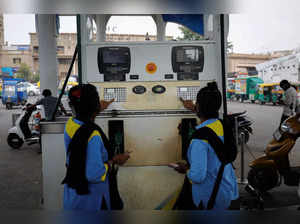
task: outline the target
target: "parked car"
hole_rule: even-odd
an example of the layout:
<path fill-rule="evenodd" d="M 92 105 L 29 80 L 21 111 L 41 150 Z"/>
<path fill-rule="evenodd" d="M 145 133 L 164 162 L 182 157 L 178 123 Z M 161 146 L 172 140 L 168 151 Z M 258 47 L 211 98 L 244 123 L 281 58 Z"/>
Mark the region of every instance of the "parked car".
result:
<path fill-rule="evenodd" d="M 38 86 L 28 82 L 24 82 L 26 83 L 24 84 L 27 91 L 27 93 L 29 96 L 33 96 L 40 95 L 40 90 Z"/>

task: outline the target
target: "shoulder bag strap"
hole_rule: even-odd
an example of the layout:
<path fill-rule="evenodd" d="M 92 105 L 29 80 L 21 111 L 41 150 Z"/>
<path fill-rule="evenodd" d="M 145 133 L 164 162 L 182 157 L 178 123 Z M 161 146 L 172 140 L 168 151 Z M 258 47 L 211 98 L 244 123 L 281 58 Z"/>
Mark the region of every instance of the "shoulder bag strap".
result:
<path fill-rule="evenodd" d="M 216 134 L 214 131 L 207 127 L 204 127 L 199 129 L 194 133 L 193 138 L 196 139 L 207 140 L 214 150 L 219 160 L 222 161 L 223 160 L 219 157 L 223 157 L 221 151 L 223 147 L 224 149 L 224 144 Z M 211 210 L 214 206 L 217 194 L 219 190 L 220 184 L 223 176 L 224 168 L 226 164 L 222 162 L 221 162 L 221 166 L 220 166 L 213 190 L 207 205 L 207 210 Z"/>

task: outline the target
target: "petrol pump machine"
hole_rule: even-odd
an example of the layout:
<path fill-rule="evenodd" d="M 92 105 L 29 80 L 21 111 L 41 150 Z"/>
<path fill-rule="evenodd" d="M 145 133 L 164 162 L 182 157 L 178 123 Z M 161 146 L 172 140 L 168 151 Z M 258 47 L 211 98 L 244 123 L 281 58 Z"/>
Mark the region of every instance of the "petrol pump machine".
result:
<path fill-rule="evenodd" d="M 165 165 L 185 158 L 190 136 L 199 121 L 194 113 L 184 108 L 179 98 L 195 101 L 200 88 L 206 86 L 207 82 L 216 81 L 222 92 L 221 62 L 220 19 L 218 15 L 209 15 L 204 17 L 204 41 L 164 41 L 166 23 L 162 20 L 162 15 L 152 15 L 157 25 L 157 41 L 129 42 L 109 42 L 105 40 L 105 27 L 111 15 L 80 15 L 80 41 L 82 76 L 83 83 L 90 83 L 96 86 L 101 100 L 115 100 L 111 105 L 97 116 L 95 122 L 99 124 L 109 138 L 116 153 L 120 153 L 128 150 L 132 151 L 131 157 L 125 166 L 141 166 L 139 167 L 121 167 L 118 179 L 121 194 L 125 204 L 130 208 L 154 208 L 163 197 L 170 194 L 182 185 L 182 176 L 165 167 L 144 167 L 155 165 Z M 43 155 L 43 193 L 44 209 L 62 209 L 63 187 L 60 183 L 65 175 L 64 128 L 68 118 L 62 117 L 53 122 L 41 122 L 41 132 Z M 93 34 L 94 29 L 99 32 Z M 177 129 L 180 123 L 181 129 Z"/>
<path fill-rule="evenodd" d="M 191 135 L 191 131 L 198 122 L 195 114 L 185 109 L 179 98 L 196 101 L 197 91 L 211 81 L 218 81 L 219 66 L 216 54 L 216 42 L 211 40 L 197 41 L 155 41 L 133 42 L 108 42 L 101 38 L 101 33 L 94 39 L 89 40 L 87 35 L 89 31 L 86 25 L 93 17 L 82 16 L 82 23 L 83 35 L 81 43 L 82 59 L 82 71 L 83 83 L 91 83 L 97 87 L 100 99 L 107 100 L 115 99 L 113 103 L 96 117 L 96 123 L 100 125 L 109 137 L 114 146 L 116 151 L 121 152 L 128 150 L 133 151 L 127 165 L 164 165 L 185 158 L 188 143 L 187 139 Z M 182 130 L 180 134 L 178 127 L 180 123 Z M 101 20 L 95 20 L 101 24 Z"/>

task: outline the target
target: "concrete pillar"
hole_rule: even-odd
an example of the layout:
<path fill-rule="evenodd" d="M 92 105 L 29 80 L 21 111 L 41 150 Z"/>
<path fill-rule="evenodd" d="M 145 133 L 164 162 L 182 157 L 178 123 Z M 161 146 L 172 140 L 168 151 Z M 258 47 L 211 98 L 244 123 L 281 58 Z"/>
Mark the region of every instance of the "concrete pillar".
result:
<path fill-rule="evenodd" d="M 167 39 L 165 38 L 166 32 L 166 21 L 165 23 L 162 17 L 162 15 L 153 15 L 152 17 L 154 20 L 156 24 L 157 30 L 157 41 L 164 41 Z"/>
<path fill-rule="evenodd" d="M 96 15 L 96 19 L 95 21 L 97 25 L 97 30 L 96 41 L 99 42 L 104 42 L 106 39 L 106 26 L 108 21 L 110 17 L 110 15 Z"/>
<path fill-rule="evenodd" d="M 215 41 L 216 43 L 216 64 L 219 66 L 216 66 L 217 80 L 216 80 L 219 84 L 218 86 L 220 91 L 225 94 L 225 89 L 223 92 L 222 82 L 223 84 L 223 75 L 225 75 L 225 79 L 227 74 L 222 74 L 222 66 L 221 61 L 222 63 L 221 56 L 221 32 L 220 15 L 214 15 L 205 20 L 204 19 L 205 23 L 204 25 L 208 26 L 205 30 L 205 37 Z M 226 47 L 227 42 L 229 23 L 229 19 L 228 15 L 224 15 L 224 37 L 225 45 Z M 226 53 L 225 51 L 225 73 L 227 73 L 227 67 L 228 69 L 227 62 L 228 64 Z M 224 112 L 223 109 L 224 109 L 223 104 L 221 108 L 222 113 Z M 225 80 L 224 78 L 225 86 L 226 84 L 226 78 Z M 213 28 L 212 30 L 210 29 Z"/>
<path fill-rule="evenodd" d="M 48 89 L 52 90 L 52 95 L 55 96 L 57 95 L 58 73 L 58 64 L 56 54 L 56 15 L 40 14 L 35 16 L 36 22 L 36 27 L 38 36 L 39 46 L 39 59 L 40 81 L 40 86 L 41 90 Z"/>

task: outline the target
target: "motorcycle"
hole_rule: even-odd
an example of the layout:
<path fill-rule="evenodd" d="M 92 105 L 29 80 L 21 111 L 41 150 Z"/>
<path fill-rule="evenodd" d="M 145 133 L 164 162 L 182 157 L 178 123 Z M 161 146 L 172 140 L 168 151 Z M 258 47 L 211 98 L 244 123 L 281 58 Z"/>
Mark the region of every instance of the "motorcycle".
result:
<path fill-rule="evenodd" d="M 284 184 L 288 186 L 299 186 L 300 176 L 300 167 L 290 167 L 289 154 L 293 148 L 297 140 L 300 135 L 300 114 L 297 114 L 285 120 L 280 127 L 273 134 L 273 138 L 268 144 L 265 150 L 265 155 L 252 161 L 249 165 L 251 169 L 248 173 L 248 183 L 245 188 L 245 190 L 255 197 L 257 197 L 257 201 L 260 209 L 263 209 L 263 204 L 264 200 L 263 197 L 270 190 L 281 185 L 283 180 Z M 300 198 L 300 188 L 298 192 Z"/>
<path fill-rule="evenodd" d="M 40 143 L 40 139 L 39 122 L 41 120 L 41 116 L 43 108 L 41 106 L 31 107 L 30 108 L 31 104 L 27 104 L 22 110 L 22 112 L 16 121 L 15 126 L 9 129 L 8 134 L 7 141 L 8 145 L 14 149 L 19 149 L 24 143 L 24 142 L 28 144 L 29 145 Z M 29 121 L 33 116 L 33 126 L 31 129 L 29 126 Z"/>

